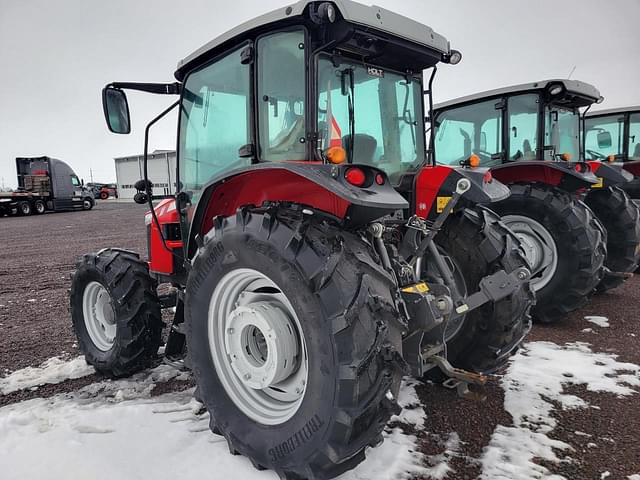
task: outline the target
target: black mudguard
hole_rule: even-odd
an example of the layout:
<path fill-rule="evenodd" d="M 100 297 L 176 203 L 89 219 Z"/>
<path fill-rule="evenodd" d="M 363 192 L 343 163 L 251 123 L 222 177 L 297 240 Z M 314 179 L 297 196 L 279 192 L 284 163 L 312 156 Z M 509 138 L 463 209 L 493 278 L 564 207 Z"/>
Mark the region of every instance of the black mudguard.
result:
<path fill-rule="evenodd" d="M 634 175 L 624 169 L 624 163 L 609 163 L 597 161 L 590 161 L 589 163 L 594 173 L 597 177 L 598 181 L 592 188 L 605 188 L 613 186 L 621 186 L 633 180 Z"/>

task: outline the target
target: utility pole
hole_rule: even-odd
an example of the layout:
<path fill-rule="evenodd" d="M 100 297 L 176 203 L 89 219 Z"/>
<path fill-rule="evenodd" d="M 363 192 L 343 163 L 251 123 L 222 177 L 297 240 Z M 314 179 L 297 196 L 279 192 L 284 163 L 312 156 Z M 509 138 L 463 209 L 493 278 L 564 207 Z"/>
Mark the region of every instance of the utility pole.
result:
<path fill-rule="evenodd" d="M 93 184 L 94 182 L 92 170 L 92 168 L 90 168 L 90 173 L 91 183 Z"/>

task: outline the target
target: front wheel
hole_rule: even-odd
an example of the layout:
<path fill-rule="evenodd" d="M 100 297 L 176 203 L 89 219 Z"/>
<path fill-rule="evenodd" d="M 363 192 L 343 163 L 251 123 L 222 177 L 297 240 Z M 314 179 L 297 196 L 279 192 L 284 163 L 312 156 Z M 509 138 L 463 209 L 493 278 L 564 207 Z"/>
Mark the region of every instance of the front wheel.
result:
<path fill-rule="evenodd" d="M 83 200 L 83 210 L 90 210 L 93 208 L 94 204 L 93 200 L 88 197 L 85 197 Z"/>
<path fill-rule="evenodd" d="M 527 281 L 510 296 L 496 302 L 490 302 L 465 315 L 455 315 L 449 320 L 445 333 L 448 360 L 455 367 L 478 372 L 489 373 L 502 367 L 517 348 L 530 327 L 531 321 L 529 313 L 533 300 L 533 294 Z M 435 239 L 440 249 L 449 257 L 454 268 L 454 276 L 461 292 L 471 294 L 479 290 L 481 279 L 502 269 L 509 273 L 521 268 L 529 268 L 516 237 L 499 221 L 499 217 L 486 208 L 478 207 L 458 212 L 450 217 Z M 433 379 L 441 377 L 438 373 L 429 372 L 428 379 Z"/>
<path fill-rule="evenodd" d="M 604 262 L 606 255 L 606 234 L 589 208 L 581 202 L 574 199 L 565 191 L 543 184 L 512 184 L 510 197 L 491 206 L 501 216 L 502 220 L 520 239 L 532 272 L 531 284 L 536 294 L 537 302 L 532 311 L 534 320 L 546 323 L 558 321 L 572 311 L 585 305 L 604 275 Z"/>
<path fill-rule="evenodd" d="M 396 401 L 402 374 L 401 345 L 401 328 L 391 292 L 393 281 L 373 260 L 365 244 L 354 236 L 330 225 L 303 221 L 291 212 L 283 210 L 276 212 L 240 211 L 236 216 L 218 221 L 196 256 L 187 283 L 185 308 L 188 347 L 200 397 L 211 414 L 210 428 L 225 436 L 231 452 L 246 455 L 257 468 L 270 468 L 287 478 L 331 478 L 362 462 L 367 447 L 378 442 L 385 423 L 398 408 Z"/>
<path fill-rule="evenodd" d="M 88 363 L 101 372 L 114 377 L 132 374 L 149 365 L 156 357 L 161 342 L 162 322 L 159 302 L 155 291 L 156 283 L 149 275 L 147 265 L 135 254 L 119 250 L 105 250 L 95 254 L 85 255 L 79 263 L 72 279 L 70 298 L 71 317 L 79 348 Z"/>
<path fill-rule="evenodd" d="M 591 209 L 602 223 L 607 232 L 607 256 L 604 265 L 613 272 L 632 273 L 637 269 L 640 258 L 640 209 L 624 191 L 616 186 L 601 190 L 592 190 L 585 196 L 585 202 Z M 617 275 L 605 275 L 597 287 L 598 292 L 604 292 L 622 284 L 625 277 Z"/>

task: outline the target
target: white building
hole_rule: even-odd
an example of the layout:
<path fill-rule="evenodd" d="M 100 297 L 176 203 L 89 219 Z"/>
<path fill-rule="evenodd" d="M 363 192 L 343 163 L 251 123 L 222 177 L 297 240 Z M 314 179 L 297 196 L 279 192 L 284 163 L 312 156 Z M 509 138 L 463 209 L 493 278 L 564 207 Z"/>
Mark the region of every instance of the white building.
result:
<path fill-rule="evenodd" d="M 176 188 L 176 152 L 172 150 L 157 150 L 148 155 L 148 173 L 149 179 L 154 185 L 154 195 L 171 195 L 175 194 Z M 143 178 L 143 155 L 136 155 L 132 156 L 115 158 L 116 177 L 118 186 L 118 193 L 120 198 L 133 198 L 136 192 L 134 185 L 137 181 Z"/>

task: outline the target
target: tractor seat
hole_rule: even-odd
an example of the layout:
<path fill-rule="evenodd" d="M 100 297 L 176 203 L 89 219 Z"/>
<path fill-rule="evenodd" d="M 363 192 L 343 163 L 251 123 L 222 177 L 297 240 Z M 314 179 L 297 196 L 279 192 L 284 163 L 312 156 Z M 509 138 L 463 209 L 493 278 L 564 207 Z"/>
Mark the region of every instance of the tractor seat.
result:
<path fill-rule="evenodd" d="M 351 163 L 357 163 L 375 165 L 374 155 L 377 147 L 377 140 L 372 136 L 365 134 L 354 134 L 355 139 L 354 148 L 353 148 L 355 159 L 349 159 Z M 347 152 L 351 152 L 351 135 L 345 135 L 342 139 L 342 143 Z"/>

